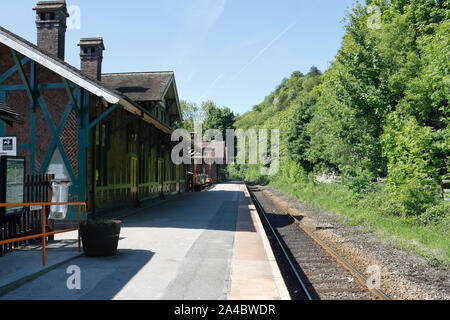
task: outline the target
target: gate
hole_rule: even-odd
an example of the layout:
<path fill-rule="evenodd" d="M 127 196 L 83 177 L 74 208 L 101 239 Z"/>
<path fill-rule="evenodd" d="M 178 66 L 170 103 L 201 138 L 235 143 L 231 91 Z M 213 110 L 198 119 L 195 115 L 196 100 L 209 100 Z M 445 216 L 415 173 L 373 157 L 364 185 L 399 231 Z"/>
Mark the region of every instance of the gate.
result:
<path fill-rule="evenodd" d="M 42 232 L 42 223 L 41 219 L 42 215 L 42 207 L 24 207 L 23 213 L 18 215 L 6 216 L 0 211 L 0 241 L 36 234 Z M 54 176 L 46 174 L 40 174 L 38 175 L 27 175 L 25 179 L 25 203 L 44 202 L 50 202 L 52 197 L 51 186 L 51 182 Z M 0 258 L 4 253 L 28 244 L 34 240 L 21 241 L 0 245 Z M 47 218 L 46 225 L 49 225 Z"/>

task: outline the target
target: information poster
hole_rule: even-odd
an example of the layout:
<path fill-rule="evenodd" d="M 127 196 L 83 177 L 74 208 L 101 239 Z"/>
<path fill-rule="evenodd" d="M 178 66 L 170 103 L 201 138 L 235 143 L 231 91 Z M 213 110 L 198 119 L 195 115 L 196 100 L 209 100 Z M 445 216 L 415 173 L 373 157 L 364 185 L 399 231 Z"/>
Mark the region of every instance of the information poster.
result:
<path fill-rule="evenodd" d="M 0 156 L 8 155 L 9 156 L 16 156 L 17 154 L 17 138 L 15 137 L 0 137 Z"/>
<path fill-rule="evenodd" d="M 3 188 L 4 192 L 4 203 L 24 203 L 24 194 L 25 162 L 25 158 L 13 157 L 3 157 L 2 162 L 2 175 L 4 175 L 2 181 L 4 184 Z M 23 207 L 9 207 L 5 209 L 5 215 L 8 216 L 17 214 L 21 214 L 23 211 Z"/>

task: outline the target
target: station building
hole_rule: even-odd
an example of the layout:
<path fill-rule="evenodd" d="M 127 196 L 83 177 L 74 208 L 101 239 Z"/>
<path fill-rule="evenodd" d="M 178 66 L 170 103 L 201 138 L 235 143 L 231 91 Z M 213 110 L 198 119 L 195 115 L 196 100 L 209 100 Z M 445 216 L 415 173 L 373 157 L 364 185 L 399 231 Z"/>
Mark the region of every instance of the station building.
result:
<path fill-rule="evenodd" d="M 188 186 L 190 190 L 196 189 L 197 190 L 201 190 L 201 186 L 224 181 L 225 177 L 224 170 L 226 162 L 226 145 L 224 141 L 219 141 L 215 140 L 211 141 L 197 141 L 198 132 L 191 132 L 191 163 L 187 165 L 187 176 Z"/>
<path fill-rule="evenodd" d="M 183 192 L 186 187 L 186 170 L 184 165 L 176 166 L 170 160 L 172 127 L 175 121 L 182 120 L 174 72 L 154 72 L 102 74 L 103 52 L 105 48 L 102 38 L 81 39 L 77 47 L 68 49 L 80 51 L 80 70 L 65 62 L 65 36 L 68 13 L 65 1 L 39 1 L 35 7 L 37 32 L 37 46 L 9 31 L 0 27 L 0 103 L 4 116 L 0 118 L 0 136 L 16 136 L 18 143 L 18 155 L 26 158 L 28 174 L 38 174 L 49 173 L 69 183 L 69 201 L 86 201 L 90 210 L 107 208 L 167 193 Z M 8 117 L 20 116 L 20 121 L 7 124 Z"/>

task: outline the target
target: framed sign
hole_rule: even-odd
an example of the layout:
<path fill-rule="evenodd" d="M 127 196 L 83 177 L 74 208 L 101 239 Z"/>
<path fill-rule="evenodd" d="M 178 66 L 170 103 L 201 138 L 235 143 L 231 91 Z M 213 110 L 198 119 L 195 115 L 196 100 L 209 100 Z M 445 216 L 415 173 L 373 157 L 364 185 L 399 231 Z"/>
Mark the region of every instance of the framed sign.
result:
<path fill-rule="evenodd" d="M 25 199 L 25 157 L 7 156 L 2 156 L 0 162 L 0 187 L 2 203 L 23 203 Z M 23 212 L 23 207 L 10 207 L 2 209 L 6 216 L 20 214 Z"/>
<path fill-rule="evenodd" d="M 17 138 L 15 137 L 0 137 L 0 156 L 6 156 L 4 155 L 13 156 L 17 156 Z"/>

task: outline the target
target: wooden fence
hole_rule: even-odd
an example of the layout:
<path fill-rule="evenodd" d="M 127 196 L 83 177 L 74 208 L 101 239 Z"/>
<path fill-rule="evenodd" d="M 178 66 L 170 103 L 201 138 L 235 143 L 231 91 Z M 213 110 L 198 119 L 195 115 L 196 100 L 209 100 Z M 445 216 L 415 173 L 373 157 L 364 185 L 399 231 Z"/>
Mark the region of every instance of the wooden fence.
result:
<path fill-rule="evenodd" d="M 42 207 L 37 207 L 35 208 L 24 208 L 22 214 L 7 216 L 6 217 L 3 211 L 0 211 L 0 240 L 5 240 L 13 238 L 35 234 L 42 232 L 42 224 L 41 220 L 42 214 Z M 27 175 L 25 181 L 25 202 L 33 203 L 36 202 L 50 202 L 52 197 L 51 184 L 54 175 L 41 174 L 39 175 Z M 0 246 L 0 258 L 6 252 L 8 252 L 20 247 L 26 245 L 35 240 L 30 240 L 26 241 L 22 241 L 1 245 Z M 48 218 L 46 224 L 48 226 Z M 49 228 L 53 229 L 50 225 Z"/>

